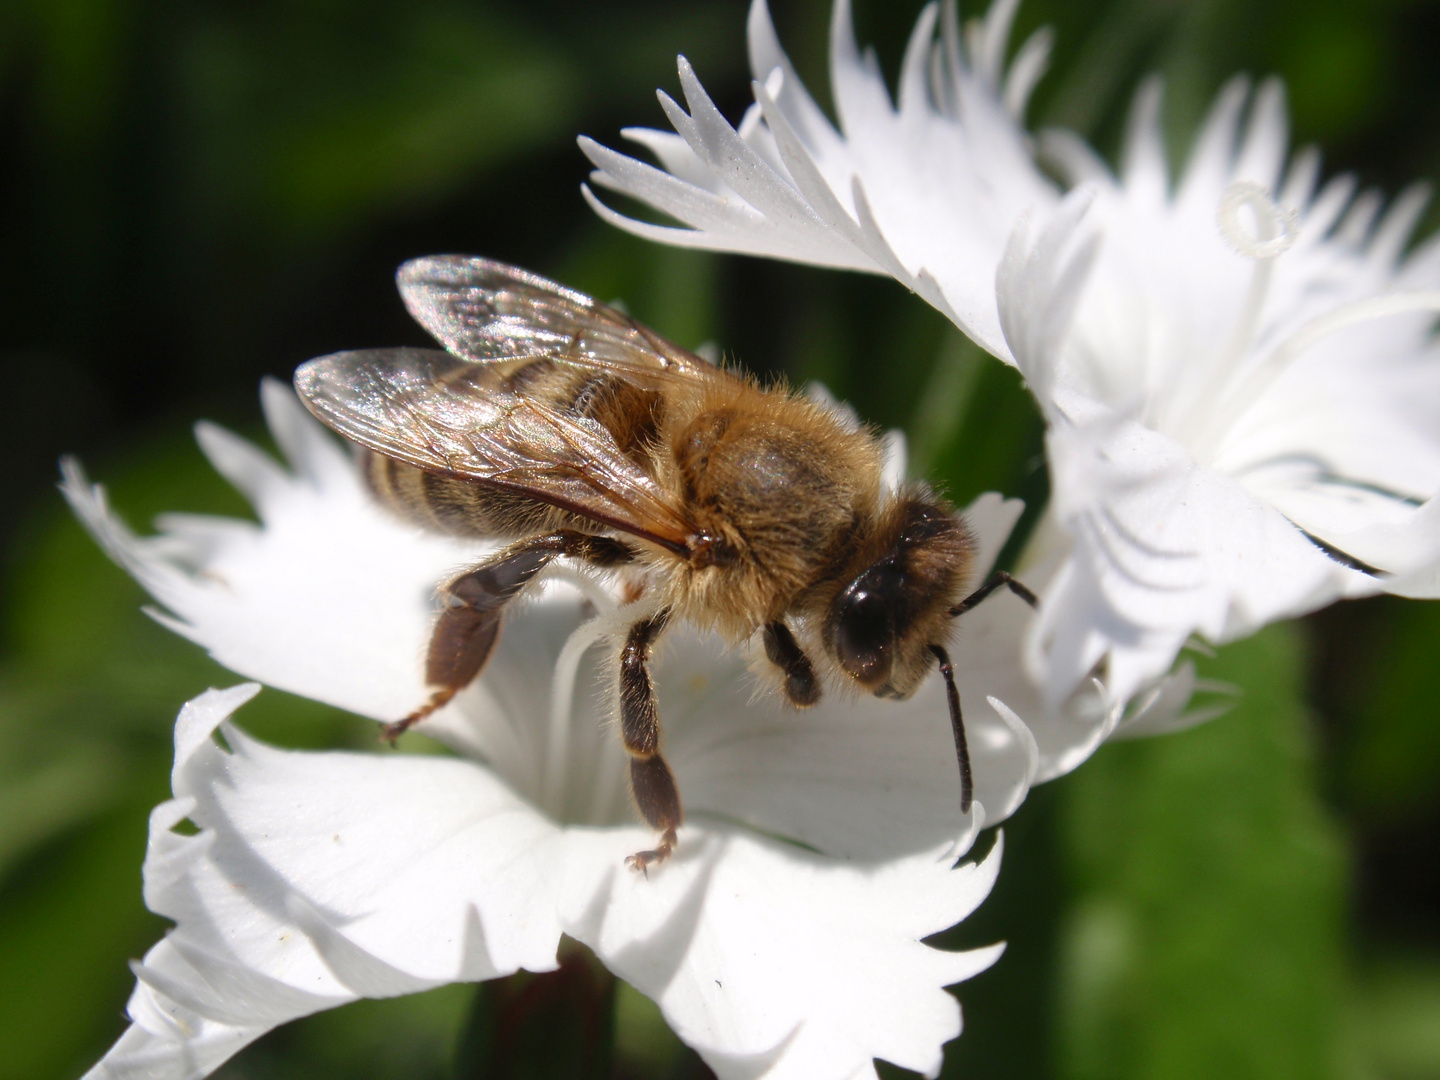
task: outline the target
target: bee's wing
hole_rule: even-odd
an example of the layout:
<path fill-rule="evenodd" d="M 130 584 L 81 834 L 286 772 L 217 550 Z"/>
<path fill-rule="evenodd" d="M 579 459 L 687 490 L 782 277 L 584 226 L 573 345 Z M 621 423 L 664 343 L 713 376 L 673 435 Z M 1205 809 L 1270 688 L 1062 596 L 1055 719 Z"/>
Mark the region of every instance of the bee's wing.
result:
<path fill-rule="evenodd" d="M 660 389 L 660 384 L 673 379 L 734 379 L 733 375 L 667 340 L 630 317 L 583 294 L 523 270 L 479 257 L 438 256 L 414 260 L 401 266 L 396 278 L 409 313 L 449 351 L 472 361 L 486 362 L 538 355 L 615 373 L 647 389 Z"/>
<path fill-rule="evenodd" d="M 422 469 L 462 477 L 551 504 L 682 553 L 693 530 L 674 500 L 633 460 L 624 454 L 603 425 L 505 389 L 508 365 L 473 363 L 436 350 L 404 348 L 343 352 L 309 361 L 297 368 L 294 386 L 316 417 L 351 440 Z"/>

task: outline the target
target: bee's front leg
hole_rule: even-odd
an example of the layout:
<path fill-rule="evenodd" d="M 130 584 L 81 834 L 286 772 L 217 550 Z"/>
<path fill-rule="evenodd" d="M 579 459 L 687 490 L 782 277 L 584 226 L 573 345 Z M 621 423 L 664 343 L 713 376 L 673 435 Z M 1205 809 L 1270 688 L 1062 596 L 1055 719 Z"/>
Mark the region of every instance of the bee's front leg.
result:
<path fill-rule="evenodd" d="M 621 652 L 619 668 L 620 722 L 625 748 L 631 756 L 631 785 L 638 809 L 647 823 L 661 835 L 655 848 L 633 854 L 625 860 L 632 869 L 647 872 L 648 866 L 668 858 L 676 843 L 676 831 L 683 819 L 678 792 L 673 775 L 660 753 L 660 728 L 653 683 L 648 668 L 651 648 L 663 629 L 670 613 L 667 608 L 632 625 Z"/>
<path fill-rule="evenodd" d="M 819 683 L 816 678 L 812 664 L 784 622 L 777 620 L 766 625 L 763 631 L 764 645 L 767 657 L 771 663 L 779 667 L 785 676 L 784 693 L 788 703 L 803 709 L 817 703 L 821 695 Z"/>
<path fill-rule="evenodd" d="M 421 720 L 443 706 L 481 673 L 498 642 L 504 610 L 552 560 L 563 555 L 602 567 L 619 565 L 633 560 L 633 550 L 614 538 L 583 533 L 575 530 L 560 530 L 515 543 L 475 568 L 452 579 L 440 590 L 445 604 L 432 633 L 426 664 L 426 683 L 437 688 L 427 703 L 401 720 L 384 726 L 382 737 L 391 742 Z"/>

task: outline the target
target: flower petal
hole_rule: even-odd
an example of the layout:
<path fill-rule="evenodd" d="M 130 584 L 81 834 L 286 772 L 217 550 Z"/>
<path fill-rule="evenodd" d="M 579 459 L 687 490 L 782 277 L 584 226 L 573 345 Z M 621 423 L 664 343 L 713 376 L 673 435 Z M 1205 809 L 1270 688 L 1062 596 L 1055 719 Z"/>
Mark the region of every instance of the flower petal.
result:
<path fill-rule="evenodd" d="M 585 191 L 594 208 L 610 223 L 654 240 L 890 274 L 935 306 L 982 346 L 1008 360 L 1009 355 L 995 312 L 992 277 L 1012 224 L 1028 206 L 1053 206 L 1057 192 L 1032 161 L 1025 132 L 1014 120 L 1043 65 L 1045 38 L 1023 49 L 1005 89 L 1001 59 L 1016 4 L 1007 0 L 996 2 L 976 39 L 978 55 L 966 56 L 952 14 L 932 4 L 921 13 L 906 53 L 897 108 L 871 55 L 860 52 L 852 33 L 849 0 L 835 0 L 831 29 L 831 86 L 844 135 L 834 129 L 805 90 L 778 43 L 766 6 L 756 0 L 749 19 L 750 54 L 762 124 L 749 115 L 739 131 L 725 123 L 683 59 L 679 70 L 689 114 L 662 95 L 662 106 L 693 155 L 683 158 L 676 143 L 643 135 L 670 172 L 660 172 L 582 139 L 581 146 L 597 167 L 593 181 L 653 206 L 692 227 L 677 230 L 622 217 Z"/>
<path fill-rule="evenodd" d="M 914 857 L 871 865 L 839 862 L 735 829 L 706 829 L 670 864 L 649 879 L 617 872 L 600 848 L 588 844 L 570 857 L 582 887 L 565 900 L 568 932 L 591 947 L 614 972 L 658 1001 L 669 1024 L 723 1078 L 798 1078 L 872 1076 L 876 1056 L 933 1077 L 939 1072 L 942 1044 L 960 1032 L 959 1006 L 942 988 L 982 971 L 999 957 L 1000 947 L 948 954 L 920 943 L 922 938 L 966 917 L 988 893 L 998 869 L 994 851 L 984 862 L 953 869 L 955 846 L 952 842 Z M 589 891 L 597 876 L 609 882 L 601 903 Z"/>
<path fill-rule="evenodd" d="M 1392 571 L 1382 582 L 1385 591 L 1402 596 L 1427 599 L 1440 598 L 1440 498 L 1432 498 L 1394 522 L 1376 522 L 1335 537 L 1340 549 L 1368 563 Z"/>
<path fill-rule="evenodd" d="M 561 929 L 553 903 L 559 875 L 558 830 L 479 766 L 463 761 L 423 757 L 278 751 L 252 740 L 227 722 L 231 712 L 259 689 L 253 685 L 205 694 L 183 710 L 176 727 L 175 798 L 154 813 L 145 870 L 147 907 L 175 921 L 175 929 L 146 956 L 129 1012 L 135 1024 L 92 1075 L 123 1077 L 146 1062 L 151 1077 L 201 1076 L 269 1027 L 356 998 L 410 993 L 446 982 L 483 979 L 519 969 L 553 969 Z M 193 836 L 172 831 L 183 818 L 201 829 Z M 211 737 L 218 730 L 229 750 Z"/>
<path fill-rule="evenodd" d="M 981 864 L 950 868 L 974 833 L 916 855 L 865 865 L 827 857 L 725 825 L 692 825 L 676 857 L 644 878 L 625 869 L 623 858 L 651 839 L 641 827 L 559 829 L 476 763 L 431 757 L 282 751 L 257 743 L 227 720 L 258 689 L 253 685 L 204 694 L 185 708 L 176 724 L 175 797 L 153 813 L 145 871 L 147 905 L 177 925 L 137 968 L 139 981 L 128 1010 L 134 1024 L 88 1076 L 186 1080 L 205 1075 L 254 1038 L 289 1019 L 355 999 L 409 993 L 447 982 L 486 979 L 519 969 L 552 970 L 562 931 L 590 945 L 613 970 L 657 998 L 674 1027 L 724 1076 L 849 1076 L 879 1056 L 935 1074 L 942 1044 L 959 1032 L 959 1006 L 942 988 L 989 966 L 999 949 L 950 954 L 922 945 L 922 939 L 964 918 L 987 894 L 998 869 L 998 849 Z M 199 828 L 192 836 L 174 831 L 184 819 Z"/>
<path fill-rule="evenodd" d="M 265 390 L 267 413 L 295 472 L 286 471 L 250 444 L 212 425 L 201 429 L 201 442 L 219 471 L 255 500 L 265 528 L 243 522 L 170 517 L 161 539 L 138 539 L 108 510 L 102 489 L 89 485 L 75 464 L 67 464 L 62 488 L 80 518 L 116 560 L 132 573 L 166 610 L 160 621 L 205 647 L 222 665 L 247 677 L 378 719 L 394 721 L 428 698 L 421 662 L 430 635 L 436 585 L 495 546 L 427 534 L 388 515 L 367 495 L 352 464 L 286 387 Z"/>
<path fill-rule="evenodd" d="M 1073 427 L 1053 430 L 1046 443 L 1057 481 L 1057 513 L 1076 540 L 1067 571 L 1046 592 L 1036 633 L 1037 649 L 1049 693 L 1058 701 L 1108 655 L 1107 689 L 1118 699 L 1128 699 L 1142 684 L 1165 673 L 1192 631 L 1217 643 L 1246 635 L 1270 621 L 1303 613 L 1341 596 L 1377 592 L 1378 581 L 1333 559 L 1276 510 L 1258 501 L 1233 479 L 1195 465 L 1181 447 L 1141 424 L 1108 416 L 1098 413 Z"/>

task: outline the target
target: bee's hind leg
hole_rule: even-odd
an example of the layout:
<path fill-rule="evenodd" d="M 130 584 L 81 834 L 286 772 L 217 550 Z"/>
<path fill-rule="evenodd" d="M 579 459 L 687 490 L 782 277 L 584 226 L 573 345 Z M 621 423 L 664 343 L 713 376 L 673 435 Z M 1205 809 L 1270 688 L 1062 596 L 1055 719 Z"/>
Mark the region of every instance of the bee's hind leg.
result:
<path fill-rule="evenodd" d="M 401 734 L 443 706 L 480 674 L 497 645 L 504 610 L 554 558 L 565 556 L 603 567 L 619 565 L 633 560 L 633 550 L 615 538 L 586 534 L 575 530 L 560 530 L 518 542 L 448 582 L 440 591 L 445 604 L 432 633 L 426 664 L 426 682 L 436 688 L 429 701 L 404 718 L 384 726 L 381 737 L 393 743 Z"/>
<path fill-rule="evenodd" d="M 620 724 L 625 748 L 631 756 L 630 769 L 632 791 L 638 808 L 646 823 L 661 834 L 655 848 L 630 855 L 625 862 L 633 869 L 648 873 L 648 866 L 663 861 L 671 855 L 676 843 L 676 831 L 683 819 L 678 790 L 672 773 L 659 750 L 660 728 L 653 683 L 648 668 L 651 648 L 664 628 L 670 611 L 663 610 L 632 625 L 621 652 L 619 667 Z"/>

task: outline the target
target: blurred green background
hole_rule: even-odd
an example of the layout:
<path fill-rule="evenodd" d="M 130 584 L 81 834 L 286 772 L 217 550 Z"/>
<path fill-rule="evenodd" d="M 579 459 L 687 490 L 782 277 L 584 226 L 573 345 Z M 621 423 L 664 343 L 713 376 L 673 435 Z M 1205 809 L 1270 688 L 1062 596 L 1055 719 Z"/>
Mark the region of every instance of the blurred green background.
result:
<path fill-rule="evenodd" d="M 0 5 L 0 358 L 5 384 L 0 476 L 0 1080 L 76 1077 L 119 1033 L 131 978 L 124 965 L 164 931 L 138 895 L 147 809 L 167 794 L 171 723 L 180 703 L 207 685 L 237 681 L 139 613 L 140 593 L 69 520 L 53 487 L 59 454 L 77 451 L 137 526 L 164 509 L 247 513 L 195 452 L 188 425 L 203 415 L 260 437 L 257 379 L 342 347 L 424 342 L 391 291 L 393 267 L 412 255 L 449 251 L 488 253 L 614 299 L 685 345 L 714 340 L 753 369 L 823 380 L 881 425 L 906 427 L 920 468 L 962 501 L 987 488 L 1044 501 L 1039 420 L 1013 373 L 982 357 L 928 307 L 888 281 L 651 247 L 602 226 L 580 202 L 579 131 L 613 144 L 624 124 L 664 125 L 652 89 L 676 89 L 674 53 L 684 50 L 730 118 L 748 103 L 740 1 L 516 4 L 490 0 L 10 0 Z M 1108 747 L 1076 775 L 1038 790 L 1007 829 L 1006 864 L 993 898 L 942 944 L 1011 943 L 1001 964 L 960 989 L 969 1030 L 947 1053 L 946 1075 L 979 1078 L 1440 1077 L 1440 607 L 1380 600 L 1344 605 L 1221 651 L 1201 672 L 1245 687 L 1234 712 L 1186 735 Z M 1030 119 L 1073 126 L 1113 156 L 1130 92 L 1143 72 L 1164 72 L 1173 147 L 1182 148 L 1214 91 L 1236 69 L 1286 78 L 1298 141 L 1320 142 L 1330 171 L 1350 169 L 1389 191 L 1440 170 L 1440 6 L 1405 0 L 1025 0 L 1019 31 L 1052 23 L 1059 44 Z M 548 1001 L 501 984 L 352 1006 L 277 1030 L 226 1067 L 224 1077 L 705 1076 L 647 1002 L 575 956 Z M 270 690 L 243 717 L 260 736 L 294 746 L 373 745 L 373 726 Z M 825 100 L 825 0 L 774 0 L 776 22 L 804 78 Z M 919 3 L 857 0 L 859 32 L 893 74 Z M 588 1047 L 553 1038 L 582 998 L 615 1015 L 614 1035 Z M 497 1017 L 528 1036 L 498 1053 Z"/>

